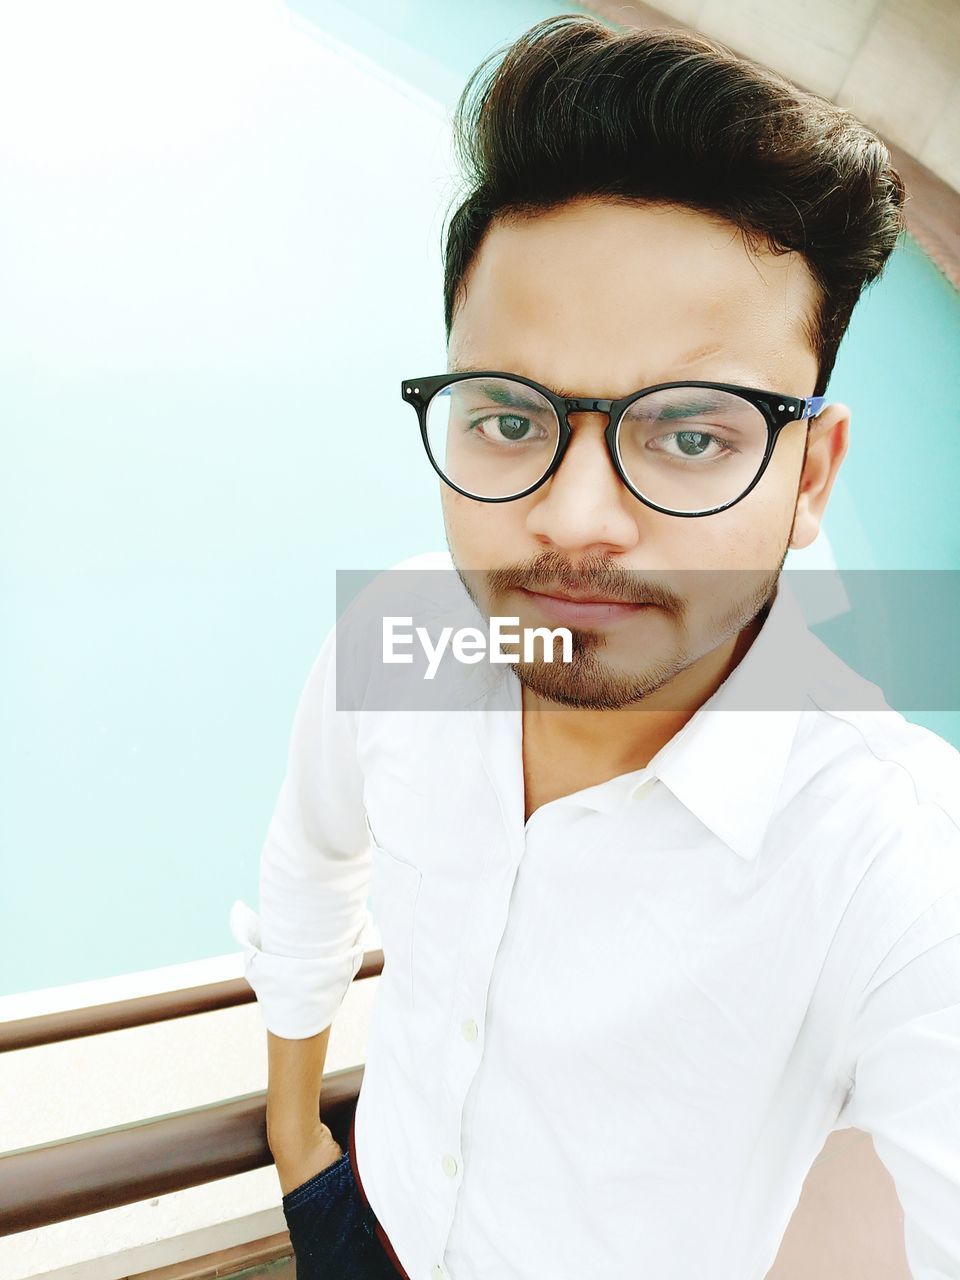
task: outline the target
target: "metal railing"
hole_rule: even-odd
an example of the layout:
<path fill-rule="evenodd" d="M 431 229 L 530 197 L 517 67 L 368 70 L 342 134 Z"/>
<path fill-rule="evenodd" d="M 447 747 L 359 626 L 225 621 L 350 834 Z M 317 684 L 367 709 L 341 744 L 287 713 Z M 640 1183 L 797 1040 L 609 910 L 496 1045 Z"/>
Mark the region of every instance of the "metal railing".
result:
<path fill-rule="evenodd" d="M 270 1164 L 274 1160 L 266 1141 L 265 1090 L 249 1095 L 23 1149 L 0 1155 L 0 1236 L 36 1228 L 194 1186 Z M 0 1052 L 8 1052 L 222 1009 L 255 1001 L 255 993 L 242 978 L 96 1006 L 0 1023 Z M 363 1077 L 363 1065 L 323 1075 L 322 1087 L 322 1117 L 344 1150 Z M 383 967 L 383 950 L 367 951 L 353 981 L 379 976 Z"/>

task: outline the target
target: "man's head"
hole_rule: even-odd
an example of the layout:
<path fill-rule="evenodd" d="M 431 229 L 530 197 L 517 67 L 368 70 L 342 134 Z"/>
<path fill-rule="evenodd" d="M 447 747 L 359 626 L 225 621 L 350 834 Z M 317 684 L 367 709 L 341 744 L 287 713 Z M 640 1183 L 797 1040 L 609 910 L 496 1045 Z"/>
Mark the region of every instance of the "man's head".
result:
<path fill-rule="evenodd" d="M 449 369 L 503 370 L 524 375 L 560 394 L 615 399 L 652 384 L 680 380 L 715 381 L 803 397 L 822 394 L 853 308 L 865 284 L 879 275 L 902 227 L 903 187 L 881 142 L 848 113 L 698 36 L 658 30 L 614 32 L 595 20 L 565 15 L 538 24 L 517 41 L 489 76 L 489 60 L 474 71 L 458 106 L 455 137 L 470 187 L 446 232 L 445 295 Z M 568 705 L 609 709 L 655 699 L 656 690 L 696 680 L 720 651 L 729 659 L 736 641 L 772 597 L 787 549 L 812 543 L 846 446 L 849 412 L 835 403 L 813 420 L 788 423 L 757 486 L 726 511 L 686 519 L 647 507 L 621 483 L 603 443 L 606 413 L 571 414 L 573 434 L 558 470 L 532 495 L 504 503 L 482 503 L 442 487 L 449 550 L 470 591 L 486 613 L 517 614 L 530 625 L 551 621 L 522 588 L 627 600 L 655 599 L 659 605 L 620 621 L 577 627 L 574 664 L 520 664 L 518 674 L 535 693 Z"/>

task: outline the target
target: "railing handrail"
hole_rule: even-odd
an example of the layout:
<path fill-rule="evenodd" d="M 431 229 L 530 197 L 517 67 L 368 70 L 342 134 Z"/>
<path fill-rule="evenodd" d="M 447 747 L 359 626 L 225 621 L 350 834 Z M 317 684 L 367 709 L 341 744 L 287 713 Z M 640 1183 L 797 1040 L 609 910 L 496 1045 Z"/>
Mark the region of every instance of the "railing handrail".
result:
<path fill-rule="evenodd" d="M 253 1002 L 256 995 L 243 977 L 91 1006 L 0 1022 L 0 1053 L 27 1048 L 194 1015 Z M 365 951 L 361 966 L 354 980 L 380 975 L 383 964 L 383 949 Z"/>
<path fill-rule="evenodd" d="M 0 1236 L 36 1228 L 180 1190 L 270 1164 L 274 1160 L 267 1143 L 265 1115 L 266 1092 L 251 1095 L 27 1149 L 0 1156 Z M 323 1118 L 344 1151 L 364 1072 L 361 1065 L 323 1075 L 321 1089 Z"/>
<path fill-rule="evenodd" d="M 0 1155 L 0 1236 L 37 1228 L 241 1173 L 274 1162 L 266 1138 L 266 1091 L 27 1148 Z M 253 1001 L 256 995 L 243 977 L 175 991 L 0 1023 L 0 1051 L 9 1051 L 216 1010 Z M 321 1083 L 322 1117 L 344 1150 L 364 1071 L 362 1065 L 324 1075 Z M 383 965 L 383 949 L 367 951 L 353 981 L 380 975 Z"/>

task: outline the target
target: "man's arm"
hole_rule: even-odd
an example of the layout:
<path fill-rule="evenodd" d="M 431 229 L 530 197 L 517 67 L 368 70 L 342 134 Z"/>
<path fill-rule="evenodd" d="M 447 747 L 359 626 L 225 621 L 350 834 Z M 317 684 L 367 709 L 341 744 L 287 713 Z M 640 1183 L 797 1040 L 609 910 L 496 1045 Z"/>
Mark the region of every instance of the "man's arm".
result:
<path fill-rule="evenodd" d="M 291 1041 L 267 1031 L 269 1077 L 266 1110 L 267 1138 L 277 1169 L 283 1195 L 329 1165 L 342 1154 L 342 1150 L 321 1118 L 320 1105 L 321 1085 L 330 1027 L 313 1036 Z"/>
<path fill-rule="evenodd" d="M 244 949 L 246 978 L 255 991 L 267 1033 L 268 1064 L 267 1134 L 285 1192 L 331 1162 L 341 1151 L 320 1116 L 320 1089 L 331 1024 L 362 961 L 371 863 L 363 800 L 363 780 L 356 754 L 356 715 L 336 708 L 335 632 L 331 632 L 310 672 L 298 706 L 291 736 L 287 768 L 260 857 L 260 917 L 242 902 L 235 902 L 230 917 L 231 930 Z"/>
<path fill-rule="evenodd" d="M 925 841 L 927 857 L 917 860 L 917 875 L 901 879 L 902 898 L 897 914 L 910 921 L 872 973 L 860 995 L 850 1043 L 852 1091 L 843 1113 L 846 1123 L 872 1134 L 875 1150 L 892 1176 L 904 1213 L 904 1242 L 913 1280 L 960 1280 L 960 830 L 938 805 L 922 806 L 909 842 Z"/>
<path fill-rule="evenodd" d="M 267 1030 L 268 1066 L 268 1083 L 266 1117 L 268 1141 L 275 1155 L 278 1147 L 292 1148 L 299 1136 L 312 1130 L 320 1117 L 321 1084 L 330 1031 L 329 1027 L 314 1036 L 294 1040 L 282 1038 Z"/>

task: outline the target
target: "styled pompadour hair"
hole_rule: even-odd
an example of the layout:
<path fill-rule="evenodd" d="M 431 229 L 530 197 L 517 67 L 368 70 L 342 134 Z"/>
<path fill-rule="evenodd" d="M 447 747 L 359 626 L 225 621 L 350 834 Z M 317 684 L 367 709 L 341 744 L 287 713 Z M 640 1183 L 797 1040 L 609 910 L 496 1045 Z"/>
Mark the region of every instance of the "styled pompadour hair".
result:
<path fill-rule="evenodd" d="M 564 13 L 535 24 L 507 48 L 492 52 L 470 75 L 454 112 L 454 147 L 468 189 L 446 228 L 444 247 L 444 313 L 448 341 L 467 272 L 493 220 L 517 221 L 582 198 L 681 205 L 727 220 L 754 246 L 802 253 L 818 289 L 815 313 L 805 318 L 805 334 L 820 364 L 814 395 L 824 395 L 842 337 L 864 287 L 879 276 L 903 229 L 904 186 L 882 141 L 848 111 L 699 34 L 660 28 L 615 30 L 590 17 Z"/>

